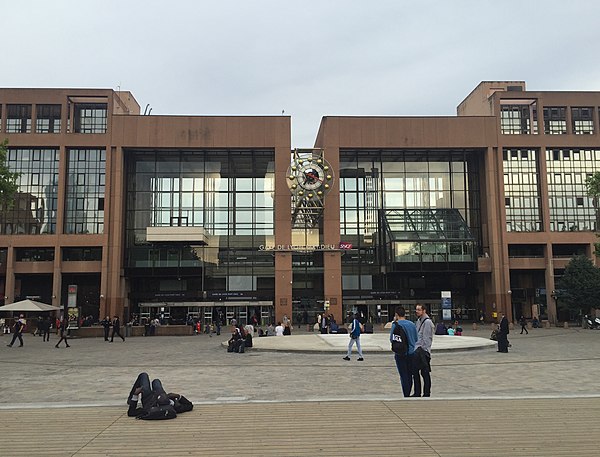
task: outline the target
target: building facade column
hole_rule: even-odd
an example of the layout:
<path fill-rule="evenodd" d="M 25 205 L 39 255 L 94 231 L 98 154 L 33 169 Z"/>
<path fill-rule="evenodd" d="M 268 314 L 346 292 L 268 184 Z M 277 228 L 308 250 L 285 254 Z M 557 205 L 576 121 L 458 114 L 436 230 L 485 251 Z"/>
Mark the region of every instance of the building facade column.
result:
<path fill-rule="evenodd" d="M 5 296 L 4 303 L 9 304 L 14 302 L 15 292 L 15 285 L 14 262 L 14 247 L 9 245 L 7 249 L 7 263 L 6 267 L 5 288 Z"/>
<path fill-rule="evenodd" d="M 291 194 L 287 182 L 287 172 L 291 162 L 291 150 L 288 143 L 275 148 L 275 177 L 274 242 L 275 246 L 291 245 L 292 240 L 291 203 Z M 274 257 L 275 269 L 274 273 L 275 281 L 275 295 L 274 300 L 275 322 L 282 321 L 284 315 L 292 317 L 293 276 L 292 267 L 292 253 L 274 250 Z"/>
<path fill-rule="evenodd" d="M 331 245 L 339 247 L 340 239 L 340 189 L 339 172 L 340 168 L 339 147 L 326 147 L 324 150 L 324 157 L 329 163 L 334 173 L 334 183 L 330 191 L 326 196 L 324 200 L 323 225 L 323 243 L 327 245 Z M 342 287 L 341 252 L 339 251 L 324 252 L 323 260 L 324 264 L 323 272 L 324 294 L 324 300 L 329 302 L 329 312 L 333 315 L 337 322 L 344 322 L 343 310 Z"/>

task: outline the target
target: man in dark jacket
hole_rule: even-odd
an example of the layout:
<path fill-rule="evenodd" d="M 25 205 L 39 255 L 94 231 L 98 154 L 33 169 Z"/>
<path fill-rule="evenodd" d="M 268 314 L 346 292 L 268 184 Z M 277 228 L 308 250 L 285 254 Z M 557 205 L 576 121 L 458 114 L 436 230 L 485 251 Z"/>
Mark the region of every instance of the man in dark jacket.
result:
<path fill-rule="evenodd" d="M 505 313 L 500 313 L 501 319 L 499 326 L 498 335 L 498 352 L 508 353 L 508 344 L 509 324 L 508 320 L 504 314 Z"/>
<path fill-rule="evenodd" d="M 17 319 L 13 327 L 14 331 L 13 337 L 10 344 L 6 345 L 11 348 L 18 337 L 20 342 L 19 347 L 23 347 L 23 343 L 22 334 L 26 324 L 24 323 L 26 322 L 22 313 L 19 318 L 20 319 Z"/>
<path fill-rule="evenodd" d="M 104 334 L 104 339 L 105 341 L 109 341 L 108 337 L 109 335 L 109 330 L 111 325 L 111 321 L 108 315 L 99 323 L 103 326 Z"/>
<path fill-rule="evenodd" d="M 120 333 L 120 320 L 118 316 L 114 316 L 113 323 L 112 321 L 112 326 L 113 328 L 110 342 L 113 342 L 115 334 L 122 338 L 122 339 L 124 343 L 125 339 Z"/>
<path fill-rule="evenodd" d="M 175 418 L 178 413 L 189 411 L 193 409 L 193 404 L 182 395 L 173 393 L 166 393 L 159 379 L 154 379 L 150 384 L 150 379 L 147 373 L 143 372 L 138 375 L 133 385 L 127 400 L 128 407 L 128 416 L 144 419 L 168 419 Z M 141 395 L 142 408 L 137 407 L 140 394 Z"/>

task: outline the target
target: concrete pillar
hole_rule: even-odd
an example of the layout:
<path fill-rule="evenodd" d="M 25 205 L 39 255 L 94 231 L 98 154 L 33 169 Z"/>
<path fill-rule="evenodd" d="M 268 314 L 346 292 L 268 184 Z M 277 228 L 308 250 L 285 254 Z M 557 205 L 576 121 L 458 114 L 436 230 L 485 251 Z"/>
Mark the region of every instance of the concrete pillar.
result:
<path fill-rule="evenodd" d="M 8 246 L 7 251 L 7 264 L 6 268 L 5 291 L 5 298 L 4 303 L 9 304 L 14 302 L 15 292 L 15 286 L 14 263 L 14 249 L 12 246 Z"/>

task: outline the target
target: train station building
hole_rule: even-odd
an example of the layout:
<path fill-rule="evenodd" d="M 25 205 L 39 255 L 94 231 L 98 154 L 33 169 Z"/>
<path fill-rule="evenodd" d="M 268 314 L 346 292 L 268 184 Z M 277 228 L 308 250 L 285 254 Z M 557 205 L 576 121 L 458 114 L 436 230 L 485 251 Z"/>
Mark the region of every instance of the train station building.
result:
<path fill-rule="evenodd" d="M 244 321 L 255 315 L 265 323 L 288 316 L 296 323 L 311 323 L 325 308 L 341 322 L 350 310 L 376 322 L 390 320 L 395 306 L 428 303 L 434 316 L 442 316 L 442 302 L 463 320 L 493 319 L 500 310 L 514 318 L 538 316 L 553 323 L 573 317 L 559 313 L 554 286 L 573 254 L 593 256 L 598 215 L 584 183 L 587 177 L 600 169 L 599 114 L 600 92 L 530 92 L 523 81 L 488 81 L 480 83 L 458 106 L 456 116 L 382 117 L 323 116 L 313 146 L 292 150 L 290 116 L 183 116 L 145 115 L 130 92 L 96 89 L 0 89 L 0 138 L 7 138 L 7 166 L 20 174 L 15 202 L 0 211 L 0 296 L 5 304 L 29 297 L 58 306 L 72 306 L 95 320 L 107 315 L 154 317 L 159 313 L 171 323 L 183 323 L 189 314 L 209 323 L 218 313 Z"/>

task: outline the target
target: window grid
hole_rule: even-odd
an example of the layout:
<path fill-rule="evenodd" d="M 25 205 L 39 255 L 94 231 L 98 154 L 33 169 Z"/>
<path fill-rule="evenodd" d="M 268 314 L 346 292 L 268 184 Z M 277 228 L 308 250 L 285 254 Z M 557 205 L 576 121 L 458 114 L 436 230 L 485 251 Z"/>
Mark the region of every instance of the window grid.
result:
<path fill-rule="evenodd" d="M 106 133 L 107 127 L 107 104 L 75 104 L 75 133 L 92 134 L 101 134 Z"/>
<path fill-rule="evenodd" d="M 65 234 L 102 234 L 104 230 L 105 169 L 106 163 L 106 154 L 104 149 L 98 148 L 88 149 L 68 149 L 68 171 L 65 218 Z"/>
<path fill-rule="evenodd" d="M 127 227 L 128 265 L 132 267 L 152 266 L 171 267 L 183 266 L 206 267 L 206 290 L 217 289 L 225 290 L 228 285 L 224 279 L 228 276 L 254 277 L 252 288 L 256 289 L 265 277 L 272 278 L 275 263 L 270 252 L 258 249 L 262 245 L 272 245 L 274 232 L 274 151 L 269 149 L 245 150 L 219 150 L 175 151 L 131 151 L 128 158 Z M 210 247 L 177 248 L 170 251 L 162 247 L 152 248 L 146 241 L 146 228 L 152 226 L 187 226 L 202 227 L 212 240 Z"/>
<path fill-rule="evenodd" d="M 52 148 L 8 148 L 7 165 L 11 172 L 15 172 L 20 174 L 17 182 L 19 187 L 12 207 L 0 213 L 0 234 L 51 234 L 56 233 L 56 216 L 58 193 L 57 194 L 59 161 L 59 150 Z"/>
<path fill-rule="evenodd" d="M 534 232 L 542 230 L 542 223 L 538 174 L 537 150 L 529 149 L 512 149 L 504 148 L 503 153 L 503 163 L 506 223 L 506 232 Z"/>
<path fill-rule="evenodd" d="M 600 171 L 600 150 L 564 149 L 547 149 L 546 156 L 550 213 L 550 231 L 596 231 L 596 214 L 591 197 L 588 196 L 585 183 L 586 179 L 594 173 Z"/>
<path fill-rule="evenodd" d="M 501 105 L 500 114 L 501 134 L 529 134 L 531 131 L 530 124 L 530 109 L 529 105 Z"/>
<path fill-rule="evenodd" d="M 354 237 L 357 241 L 371 243 L 372 235 L 378 232 L 378 210 L 427 209 L 457 209 L 468 224 L 477 239 L 480 235 L 480 216 L 478 179 L 475 155 L 468 152 L 456 151 L 421 151 L 417 153 L 410 151 L 360 151 L 348 150 L 340 154 L 340 234 L 350 240 Z"/>
<path fill-rule="evenodd" d="M 60 133 L 61 127 L 61 105 L 36 105 L 36 133 Z"/>
<path fill-rule="evenodd" d="M 544 130 L 545 134 L 566 134 L 567 132 L 566 107 L 544 107 L 543 111 L 544 121 Z"/>
<path fill-rule="evenodd" d="M 21 104 L 9 104 L 7 107 L 6 133 L 31 133 L 31 105 Z"/>
<path fill-rule="evenodd" d="M 572 119 L 573 134 L 593 134 L 594 132 L 593 111 L 595 110 L 591 107 L 571 107 Z"/>

